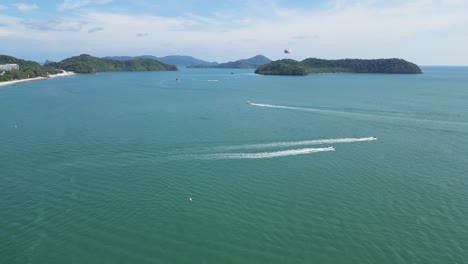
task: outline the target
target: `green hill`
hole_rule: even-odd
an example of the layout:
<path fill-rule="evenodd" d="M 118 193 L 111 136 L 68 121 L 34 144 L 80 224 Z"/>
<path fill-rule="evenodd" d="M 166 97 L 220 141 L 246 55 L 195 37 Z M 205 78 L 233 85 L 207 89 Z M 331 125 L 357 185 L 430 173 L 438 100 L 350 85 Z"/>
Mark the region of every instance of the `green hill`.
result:
<path fill-rule="evenodd" d="M 50 74 L 55 74 L 61 72 L 49 67 L 45 67 L 36 62 L 19 59 L 11 56 L 5 55 L 0 55 L 0 64 L 19 64 L 19 70 L 5 71 L 6 72 L 0 71 L 0 82 L 5 81 L 25 79 L 29 78 L 42 77 L 46 77 Z"/>
<path fill-rule="evenodd" d="M 341 72 L 362 73 L 379 73 L 402 74 L 418 74 L 422 73 L 421 69 L 415 64 L 401 59 L 376 59 L 372 60 L 356 59 L 327 60 L 314 58 L 309 58 L 300 62 L 289 59 L 278 60 L 261 66 L 256 69 L 255 73 L 266 75 L 305 75 L 315 73 L 337 73 Z"/>
<path fill-rule="evenodd" d="M 267 75 L 307 75 L 309 72 L 306 66 L 300 62 L 290 59 L 285 59 L 281 60 L 275 61 L 259 66 L 254 73 L 260 74 Z"/>
<path fill-rule="evenodd" d="M 190 66 L 187 68 L 255 68 L 272 61 L 266 57 L 262 55 L 258 55 L 251 58 L 238 60 L 230 62 L 222 63 L 215 65 L 196 65 Z"/>
<path fill-rule="evenodd" d="M 127 60 L 122 60 L 104 59 L 85 54 L 65 59 L 60 62 L 50 62 L 46 64 L 48 66 L 78 73 L 92 73 L 101 72 L 124 71 L 176 71 L 177 67 L 174 65 L 165 64 L 156 60 L 147 58 L 139 58 Z"/>

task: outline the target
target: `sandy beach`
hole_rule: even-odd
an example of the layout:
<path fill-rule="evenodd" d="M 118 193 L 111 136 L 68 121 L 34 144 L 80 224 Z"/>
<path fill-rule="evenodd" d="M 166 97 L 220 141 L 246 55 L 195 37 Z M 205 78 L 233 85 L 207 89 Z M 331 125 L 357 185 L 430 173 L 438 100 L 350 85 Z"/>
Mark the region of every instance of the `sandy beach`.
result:
<path fill-rule="evenodd" d="M 73 75 L 76 73 L 69 71 L 64 71 L 63 69 L 62 73 L 55 74 L 53 75 L 49 75 L 49 78 L 63 77 Z"/>
<path fill-rule="evenodd" d="M 50 75 L 47 77 L 38 77 L 25 79 L 9 81 L 4 82 L 0 82 L 0 86 L 4 86 L 8 85 L 13 84 L 30 81 L 47 79 L 50 78 L 62 77 L 69 76 L 75 74 L 74 72 L 66 71 L 62 71 L 62 73 L 54 74 L 55 75 Z"/>

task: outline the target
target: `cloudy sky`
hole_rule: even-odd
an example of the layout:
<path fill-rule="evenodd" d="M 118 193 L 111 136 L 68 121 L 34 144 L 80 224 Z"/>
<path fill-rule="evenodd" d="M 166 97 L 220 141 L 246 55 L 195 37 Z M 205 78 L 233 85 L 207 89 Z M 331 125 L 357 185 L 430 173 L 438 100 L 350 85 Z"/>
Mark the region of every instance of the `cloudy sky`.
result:
<path fill-rule="evenodd" d="M 0 53 L 37 61 L 58 60 L 71 56 L 86 53 L 97 56 L 128 55 L 139 55 L 146 54 L 161 56 L 174 54 L 189 55 L 205 60 L 222 62 L 262 54 L 273 59 L 284 58 L 283 49 L 289 47 L 293 50 L 292 58 L 299 59 L 310 57 L 327 58 L 403 58 L 421 65 L 468 65 L 468 0 L 318 0 L 314 1 L 302 0 L 140 0 L 55 0 L 17 1 L 0 0 Z"/>

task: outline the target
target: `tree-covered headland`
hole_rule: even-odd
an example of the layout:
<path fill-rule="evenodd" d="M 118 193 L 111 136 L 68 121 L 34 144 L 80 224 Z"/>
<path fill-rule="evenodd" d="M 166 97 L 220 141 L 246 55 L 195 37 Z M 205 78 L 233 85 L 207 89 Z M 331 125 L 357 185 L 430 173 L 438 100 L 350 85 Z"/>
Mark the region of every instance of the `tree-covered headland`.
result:
<path fill-rule="evenodd" d="M 62 72 L 51 67 L 43 66 L 36 62 L 19 59 L 11 56 L 5 55 L 0 55 L 0 65 L 7 64 L 17 64 L 19 67 L 19 69 L 15 69 L 8 71 L 0 70 L 0 82 L 6 81 L 26 79 L 30 78 L 41 77 L 46 77 L 50 74 L 56 74 Z"/>
<path fill-rule="evenodd" d="M 316 73 L 378 73 L 401 74 L 421 74 L 422 72 L 420 68 L 415 64 L 401 59 L 371 59 L 367 60 L 363 59 L 349 59 L 329 60 L 313 58 L 309 58 L 302 61 L 297 61 L 289 59 L 278 60 L 259 66 L 254 73 L 266 75 L 306 75 Z"/>

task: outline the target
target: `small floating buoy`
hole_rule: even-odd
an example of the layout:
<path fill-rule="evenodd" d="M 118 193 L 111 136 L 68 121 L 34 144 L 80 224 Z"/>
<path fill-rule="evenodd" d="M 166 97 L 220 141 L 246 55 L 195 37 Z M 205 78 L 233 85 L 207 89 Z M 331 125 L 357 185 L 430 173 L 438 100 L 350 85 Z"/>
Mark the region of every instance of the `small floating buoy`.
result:
<path fill-rule="evenodd" d="M 192 202 L 192 198 L 190 197 L 189 196 L 189 201 Z"/>

